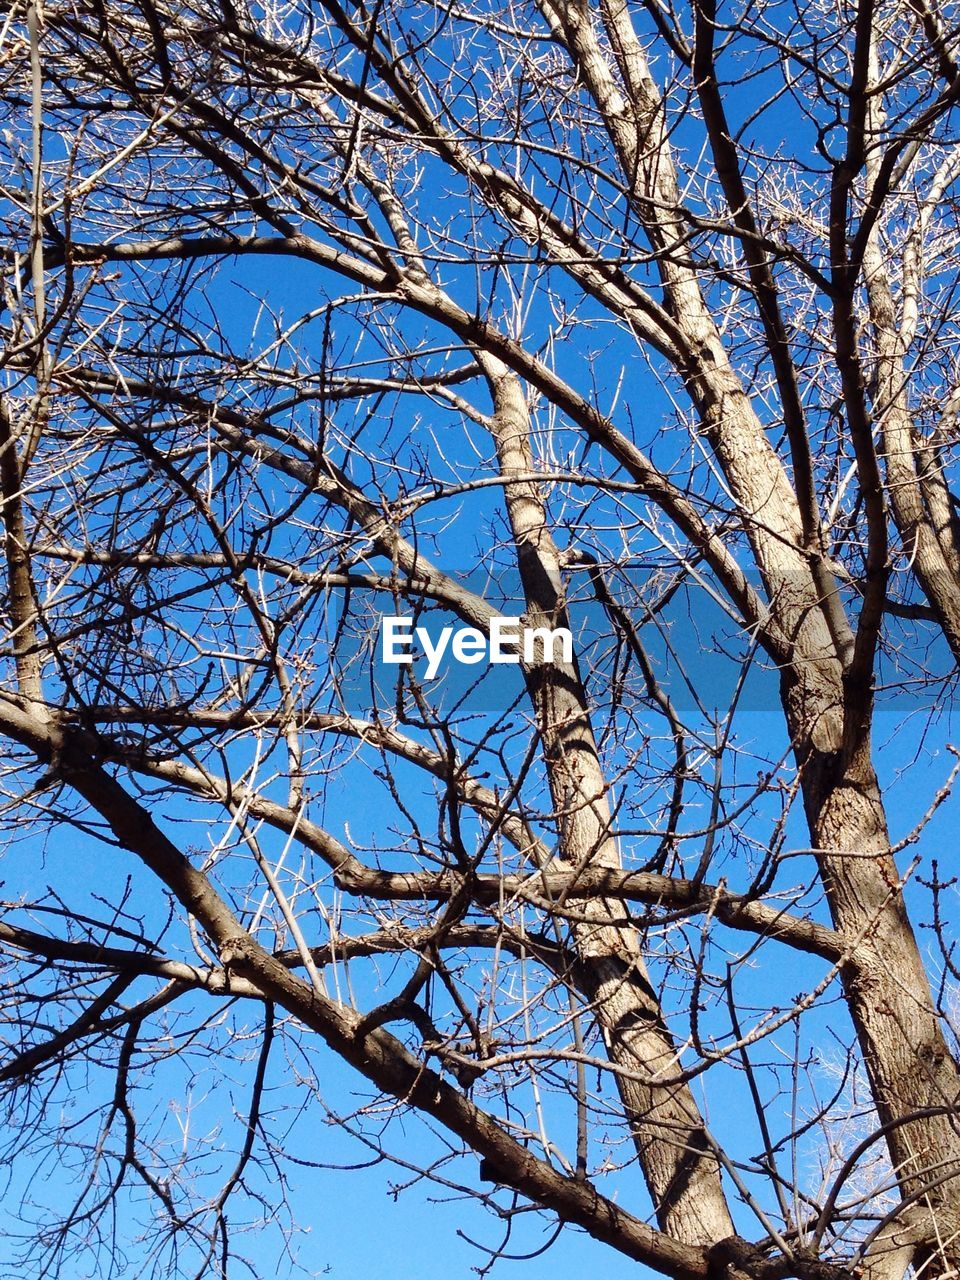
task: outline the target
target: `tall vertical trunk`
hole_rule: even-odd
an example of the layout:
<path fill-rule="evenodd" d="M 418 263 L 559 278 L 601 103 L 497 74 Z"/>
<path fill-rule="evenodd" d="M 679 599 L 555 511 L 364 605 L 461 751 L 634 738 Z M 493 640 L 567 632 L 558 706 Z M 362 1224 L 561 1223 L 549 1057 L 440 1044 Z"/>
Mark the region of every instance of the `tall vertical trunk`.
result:
<path fill-rule="evenodd" d="M 809 828 L 835 927 L 849 940 L 849 954 L 840 976 L 881 1125 L 887 1126 L 886 1143 L 901 1191 L 911 1210 L 903 1220 L 913 1223 L 904 1239 L 910 1246 L 899 1262 L 888 1248 L 888 1262 L 902 1267 L 915 1251 L 914 1263 L 925 1262 L 924 1275 L 935 1275 L 960 1264 L 960 1245 L 952 1238 L 960 1221 L 956 1207 L 960 1193 L 960 1132 L 955 1117 L 937 1110 L 954 1106 L 960 1094 L 960 1072 L 945 1039 L 914 931 L 903 898 L 899 873 L 890 849 L 886 817 L 866 734 L 851 752 L 845 752 L 839 740 L 813 743 L 813 725 L 824 721 L 824 702 L 840 692 L 822 683 L 818 690 L 802 690 L 788 680 L 784 698 L 796 749 Z"/>
<path fill-rule="evenodd" d="M 658 1085 L 657 1074 L 670 1075 L 677 1054 L 646 967 L 636 929 L 623 923 L 624 904 L 600 899 L 576 904 L 585 919 L 572 925 L 573 940 L 587 990 L 612 1063 L 630 1074 L 617 1075 L 617 1084 L 661 1228 L 685 1243 L 710 1245 L 733 1234 L 734 1229 L 721 1184 L 720 1170 L 691 1090 L 686 1084 Z M 525 672 L 540 728 L 553 806 L 559 827 L 558 856 L 570 866 L 620 866 L 605 781 L 587 709 L 586 695 L 575 659 L 572 664 L 534 663 Z M 536 486 L 525 480 L 506 486 L 506 501 L 524 591 L 528 625 L 552 627 L 567 625 L 558 554 Z M 502 475 L 529 475 L 533 465 L 526 404 L 518 378 L 489 357 L 480 357 L 494 394 L 493 430 Z"/>

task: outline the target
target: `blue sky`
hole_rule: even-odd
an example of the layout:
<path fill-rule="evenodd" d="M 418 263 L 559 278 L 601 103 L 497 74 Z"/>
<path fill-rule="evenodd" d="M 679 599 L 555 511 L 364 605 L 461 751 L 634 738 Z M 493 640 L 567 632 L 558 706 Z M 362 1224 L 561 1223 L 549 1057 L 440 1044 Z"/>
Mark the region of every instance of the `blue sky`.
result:
<path fill-rule="evenodd" d="M 326 1122 L 323 1104 L 344 1115 L 367 1099 L 362 1080 L 316 1043 L 292 1034 L 290 1053 L 278 1052 L 268 1070 L 264 1125 L 283 1152 L 250 1185 L 267 1196 L 266 1222 L 235 1242 L 261 1276 L 284 1275 L 283 1215 L 272 1225 L 278 1168 L 288 1180 L 290 1218 L 309 1232 L 291 1241 L 303 1269 L 345 1280 L 450 1280 L 483 1265 L 484 1256 L 457 1233 L 496 1247 L 502 1225 L 457 1192 L 418 1182 L 394 1198 L 393 1189 L 411 1175 L 382 1161 L 366 1169 L 310 1168 L 307 1163 L 350 1166 L 371 1160 L 370 1149 Z M 572 385 L 598 400 L 667 470 L 684 459 L 688 443 L 649 359 L 569 286 L 519 267 L 484 273 L 450 265 L 442 269 L 452 293 L 479 309 L 491 291 L 501 317 L 510 312 L 511 291 L 528 290 L 524 337 L 533 348 L 560 338 L 551 356 Z M 201 1158 L 189 1173 L 201 1187 L 216 1186 L 242 1136 L 259 1009 L 187 1001 L 170 1028 L 186 1047 L 178 1057 L 165 1061 L 159 1031 L 140 1100 L 166 1145 L 157 1150 L 157 1167 L 179 1160 L 185 1133 L 200 1140 Z M 10 900 L 48 886 L 101 918 L 123 901 L 131 919 L 158 930 L 167 915 L 163 895 L 119 852 L 64 824 L 44 838 L 23 829 L 16 815 L 5 817 L 4 895 Z M 392 500 L 428 456 L 446 481 L 489 461 L 490 443 L 446 408 L 396 399 L 371 424 L 363 407 L 337 411 L 339 461 L 355 436 L 371 450 L 372 462 L 353 451 L 349 463 L 358 482 L 375 476 Z M 895 840 L 909 832 L 949 774 L 954 730 L 944 685 L 882 697 L 875 746 Z M 15 1247 L 20 1218 L 47 1222 L 70 1201 L 90 1163 L 79 1143 L 90 1138 L 91 1126 L 70 1127 L 92 1108 L 109 1104 L 112 1061 L 99 1070 L 73 1072 L 53 1094 L 47 1115 L 62 1139 L 35 1168 L 29 1156 L 15 1167 L 2 1209 L 8 1229 L 3 1274 L 17 1274 Z M 270 323 L 259 312 L 262 298 L 289 322 L 343 287 L 314 268 L 257 258 L 223 263 L 214 274 L 197 327 L 217 327 L 245 355 L 270 339 Z M 648 627 L 644 636 L 678 703 L 705 735 L 709 714 L 727 702 L 744 642 L 724 624 L 729 660 L 717 648 L 718 613 L 694 595 L 693 604 L 678 596 L 667 616 L 672 647 L 690 668 L 708 716 L 696 711 L 661 634 Z M 490 594 L 494 566 L 510 583 L 510 548 L 490 553 L 504 527 L 495 489 L 460 506 L 457 500 L 427 508 L 416 529 L 428 553 Z M 367 764 L 344 760 L 313 801 L 315 810 L 338 838 L 385 845 L 394 808 Z M 734 732 L 745 755 L 729 782 L 742 790 L 788 755 L 772 674 L 759 664 L 742 697 Z M 570 1228 L 541 1259 L 499 1262 L 497 1274 L 535 1280 L 563 1280 L 596 1269 L 612 1280 L 637 1274 L 637 1266 Z M 622 507 L 601 498 L 588 509 L 576 488 L 558 486 L 551 499 L 559 543 L 620 555 Z M 730 1068 L 710 1073 L 707 1122 L 736 1158 L 748 1159 L 761 1148 L 741 1080 Z M 739 967 L 736 990 L 747 1007 L 783 1003 L 817 983 L 824 965 L 781 952 L 777 961 Z M 387 367 L 383 347 L 369 341 L 371 307 L 341 307 L 332 322 L 335 370 Z M 832 1063 L 852 1033 L 835 998 L 805 1019 L 801 1051 Z M 212 825 L 206 812 L 154 792 L 167 831 L 199 859 L 210 849 Z M 602 472 L 608 465 L 541 405 L 535 425 L 564 467 Z M 457 185 L 443 188 L 429 163 L 424 198 L 427 225 L 464 235 L 471 224 Z M 428 1162 L 442 1149 L 415 1116 L 392 1121 L 386 1145 L 410 1163 Z M 138 1218 L 153 1213 L 137 1193 L 121 1207 L 117 1228 L 129 1236 L 122 1275 L 147 1275 L 153 1260 L 135 1241 Z M 929 825 L 918 848 L 949 868 L 957 806 L 949 800 Z M 711 873 L 744 884 L 762 850 L 721 841 Z M 320 554 L 293 516 L 271 542 L 274 552 L 315 565 Z M 630 546 L 632 586 L 642 588 L 651 563 L 667 558 L 648 530 L 634 529 Z M 544 1244 L 553 1224 L 524 1213 L 516 1219 L 507 1253 L 528 1254 Z M 329 619 L 318 608 L 290 645 L 295 654 L 324 660 Z M 133 539 L 154 517 L 159 484 L 145 475 L 140 501 L 127 507 L 122 532 Z M 398 323 L 398 348 L 442 346 L 449 336 L 419 317 Z M 296 357 L 316 372 L 323 350 L 325 317 L 319 316 L 301 331 Z M 146 297 L 145 277 L 124 270 L 95 300 L 106 306 L 111 290 L 132 306 Z M 352 974 L 358 994 L 370 1004 L 409 970 L 383 965 L 381 993 L 358 966 Z M 920 633 L 892 623 L 906 678 L 924 652 Z M 413 820 L 436 823 L 436 803 L 401 769 Z M 626 1205 L 646 1206 L 633 1166 L 604 1185 Z M 602 644 L 585 652 L 584 665 L 601 707 L 609 657 Z M 464 723 L 486 724 L 500 705 L 501 694 L 477 694 L 464 710 Z M 274 478 L 250 496 L 249 520 L 290 495 Z M 238 857 L 214 873 L 241 897 L 250 865 Z M 811 860 L 801 852 L 783 864 L 784 887 L 809 880 Z M 788 116 L 773 111 L 755 131 L 761 140 L 779 146 Z M 599 626 L 596 606 L 577 603 L 578 634 L 583 645 Z M 444 1171 L 470 1188 L 479 1186 L 476 1160 L 469 1156 Z M 756 804 L 757 844 L 775 821 L 775 798 Z M 788 1065 L 795 1050 L 790 1026 L 774 1038 L 770 1054 Z M 816 1138 L 812 1134 L 796 1153 L 803 1178 L 814 1177 Z M 792 1100 L 783 1093 L 770 1103 L 770 1127 L 783 1132 Z M 624 812 L 639 824 L 655 799 L 647 794 L 626 796 Z M 207 1054 L 185 1033 L 207 1015 L 215 1020 L 204 1032 L 218 1051 Z M 929 917 L 929 892 L 915 880 L 906 894 L 918 917 Z M 702 827 L 708 801 L 704 787 L 685 817 L 685 831 Z M 803 851 L 807 839 L 798 811 L 788 825 L 786 848 Z M 174 923 L 165 937 L 171 949 L 189 956 L 192 944 L 183 927 Z M 318 428 L 316 407 L 297 410 L 292 423 L 308 436 Z M 253 747 L 240 743 L 225 753 L 234 771 L 249 764 Z M 77 1277 L 100 1275 L 92 1254 L 78 1253 L 73 1264 Z M 625 861 L 643 862 L 650 841 L 624 841 Z M 715 992 L 704 1026 L 724 1032 L 722 1006 Z M 139 634 L 143 644 L 173 644 L 158 624 Z M 649 709 L 636 713 L 640 732 L 664 733 Z M 297 852 L 286 865 L 290 881 L 313 870 Z M 112 536 L 112 509 L 90 525 L 94 536 Z M 550 303 L 569 305 L 576 321 L 560 329 Z M 186 694 L 203 674 L 186 666 L 176 673 Z M 239 374 L 230 384 L 231 394 L 258 400 Z M 678 146 L 694 144 L 693 118 L 679 127 Z M 241 1197 L 235 1224 L 262 1211 Z M 751 1214 L 737 1210 L 744 1235 L 760 1234 Z M 825 919 L 823 902 L 814 894 L 803 905 Z M 267 834 L 263 846 L 278 857 L 283 841 Z M 801 153 L 810 140 L 801 129 L 789 135 Z M 339 899 L 326 885 L 323 906 L 333 913 Z M 322 939 L 326 925 L 314 911 L 309 926 Z M 392 849 L 382 853 L 383 864 L 401 863 L 403 855 Z M 810 1106 L 809 1083 L 802 1084 L 799 1106 Z M 203 538 L 189 521 L 178 536 Z M 696 480 L 716 495 L 702 465 Z M 529 1102 L 527 1081 L 517 1081 L 517 1096 Z M 227 470 L 220 459 L 209 470 L 221 479 Z M 719 929 L 718 951 L 733 941 Z M 519 751 L 504 731 L 504 752 Z M 655 931 L 650 951 L 667 946 Z M 500 231 L 484 232 L 493 247 Z"/>

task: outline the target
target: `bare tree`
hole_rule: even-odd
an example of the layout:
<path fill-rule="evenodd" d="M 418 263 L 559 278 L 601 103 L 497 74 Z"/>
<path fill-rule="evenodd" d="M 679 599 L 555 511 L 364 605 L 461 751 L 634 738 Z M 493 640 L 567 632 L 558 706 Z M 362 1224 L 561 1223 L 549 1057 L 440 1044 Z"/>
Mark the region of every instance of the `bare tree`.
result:
<path fill-rule="evenodd" d="M 960 10 L 916 0 L 750 5 L 569 0 L 246 4 L 244 0 L 32 0 L 11 5 L 1 32 L 5 297 L 0 466 L 6 571 L 0 725 L 5 745 L 6 892 L 8 1153 L 27 1171 L 51 1148 L 84 1167 L 73 1202 L 21 1243 L 21 1268 L 68 1274 L 77 1256 L 162 1274 L 233 1274 L 243 1261 L 227 1225 L 253 1224 L 285 1195 L 291 1115 L 323 1108 L 319 1063 L 341 1058 L 360 1083 L 352 1114 L 335 1118 L 375 1153 L 483 1200 L 507 1226 L 531 1207 L 676 1280 L 951 1276 L 960 1262 L 960 1077 L 950 1018 L 955 963 L 933 819 L 953 784 L 943 709 L 960 655 L 960 526 L 953 486 L 959 404 L 956 302 Z M 488 632 L 499 615 L 577 638 L 569 662 L 536 648 L 519 667 L 383 665 L 378 626 L 385 615 Z M 889 825 L 871 737 L 879 697 L 904 721 L 925 716 L 936 766 L 915 762 Z M 186 1071 L 217 1081 L 218 1135 L 175 1139 L 158 1097 L 175 1097 Z M 412 1110 L 422 1118 L 423 1150 L 404 1152 L 385 1120 Z M 63 1100 L 82 1085 L 91 1101 L 64 1129 Z M 282 1080 L 289 1110 L 266 1105 L 269 1083 Z"/>

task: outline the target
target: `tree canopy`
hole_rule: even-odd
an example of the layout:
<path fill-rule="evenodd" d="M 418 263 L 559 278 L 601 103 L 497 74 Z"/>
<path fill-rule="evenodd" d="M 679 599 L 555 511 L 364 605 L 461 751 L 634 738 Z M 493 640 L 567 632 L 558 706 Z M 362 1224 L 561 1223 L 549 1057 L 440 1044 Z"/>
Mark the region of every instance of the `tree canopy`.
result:
<path fill-rule="evenodd" d="M 255 1275 L 242 1235 L 274 1217 L 308 1160 L 291 1158 L 295 1135 L 325 1113 L 370 1151 L 485 1204 L 499 1221 L 477 1266 L 490 1269 L 533 1208 L 560 1249 L 573 1229 L 673 1280 L 890 1280 L 954 1275 L 960 1259 L 960 1071 L 954 1027 L 953 877 L 942 847 L 957 767 L 948 718 L 960 645 L 957 344 L 958 8 L 919 0 L 676 4 L 671 0 L 289 0 L 14 0 L 0 29 L 3 266 L 0 498 L 4 544 L 0 718 L 3 764 L 6 1147 L 22 1225 L 12 1237 L 19 1274 Z M 569 658 L 535 646 L 518 665 L 383 662 L 383 618 L 490 633 L 498 617 L 574 636 Z M 337 1062 L 357 1090 L 350 1115 L 335 1110 L 321 1084 Z"/>

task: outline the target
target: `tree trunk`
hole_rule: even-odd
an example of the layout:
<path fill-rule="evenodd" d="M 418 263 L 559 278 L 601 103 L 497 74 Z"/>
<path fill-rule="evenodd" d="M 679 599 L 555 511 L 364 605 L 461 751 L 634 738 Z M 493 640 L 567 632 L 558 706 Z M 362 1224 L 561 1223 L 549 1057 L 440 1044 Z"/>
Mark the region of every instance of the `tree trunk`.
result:
<path fill-rule="evenodd" d="M 672 1075 L 677 1055 L 643 958 L 636 928 L 623 923 L 625 904 L 595 898 L 577 904 L 585 919 L 572 925 L 575 950 L 583 972 L 583 984 L 604 1037 L 611 1061 L 625 1072 L 615 1077 L 661 1228 L 683 1243 L 710 1245 L 735 1233 L 721 1183 L 719 1167 L 692 1092 L 686 1084 L 658 1085 L 657 1074 Z M 558 859 L 573 867 L 620 866 L 606 786 L 589 717 L 586 696 L 575 659 L 572 664 L 535 663 L 525 671 L 540 730 L 554 809 L 559 818 Z M 525 480 L 506 487 L 506 499 L 526 602 L 527 625 L 552 627 L 568 625 L 558 554 L 536 486 Z M 491 358 L 480 356 L 494 394 L 493 430 L 502 475 L 528 475 L 533 468 L 527 407 L 519 380 Z"/>

